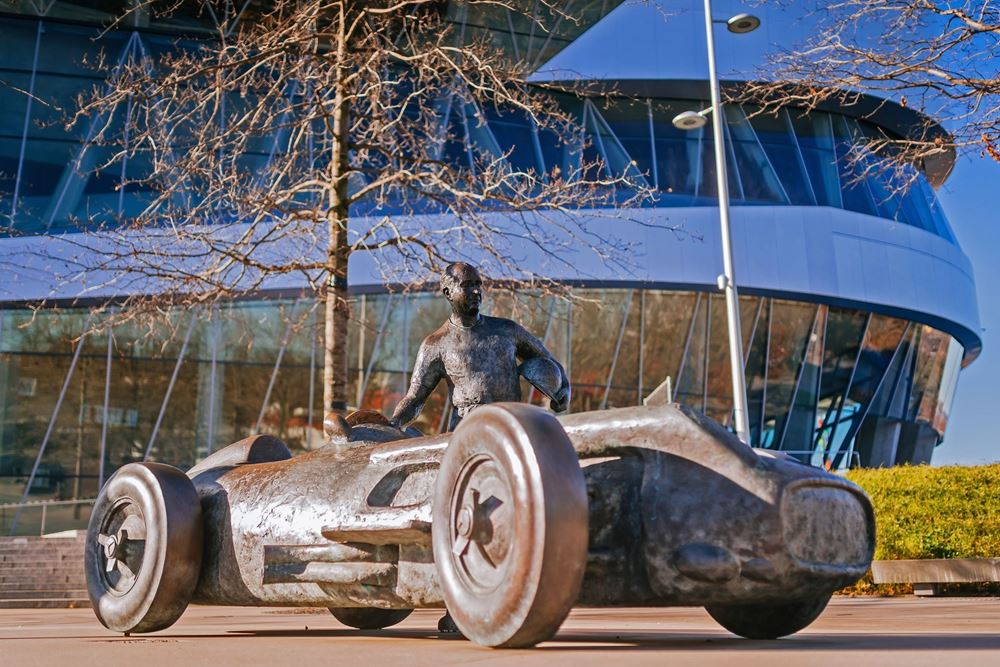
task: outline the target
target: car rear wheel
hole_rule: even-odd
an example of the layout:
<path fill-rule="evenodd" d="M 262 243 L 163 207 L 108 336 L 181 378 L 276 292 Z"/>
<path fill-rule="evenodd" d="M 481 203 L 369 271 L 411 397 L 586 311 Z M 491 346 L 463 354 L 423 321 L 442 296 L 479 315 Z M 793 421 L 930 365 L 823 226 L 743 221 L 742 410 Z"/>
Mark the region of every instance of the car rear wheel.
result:
<path fill-rule="evenodd" d="M 98 619 L 110 630 L 122 632 L 151 632 L 169 627 L 181 616 L 193 595 L 200 572 L 203 543 L 203 526 L 200 502 L 192 482 L 183 472 L 171 466 L 157 463 L 133 463 L 125 466 L 115 473 L 100 492 L 90 518 L 85 549 L 85 567 L 89 597 Z"/>
<path fill-rule="evenodd" d="M 529 647 L 554 635 L 578 597 L 586 560 L 588 520 L 586 486 L 576 453 L 562 426 L 552 415 L 540 409 L 520 404 L 495 404 L 479 408 L 465 418 L 450 439 L 438 477 L 434 499 L 432 540 L 435 560 L 447 608 L 461 633 L 478 644 L 496 647 Z"/>
<path fill-rule="evenodd" d="M 782 604 L 716 605 L 705 607 L 710 616 L 726 629 L 735 634 L 750 639 L 775 639 L 795 633 L 807 627 L 823 612 L 831 597 L 830 593 L 813 598 Z"/>
<path fill-rule="evenodd" d="M 412 613 L 412 609 L 349 608 L 330 608 L 329 610 L 338 621 L 350 627 L 362 630 L 374 630 L 381 629 L 395 625 L 403 621 Z"/>

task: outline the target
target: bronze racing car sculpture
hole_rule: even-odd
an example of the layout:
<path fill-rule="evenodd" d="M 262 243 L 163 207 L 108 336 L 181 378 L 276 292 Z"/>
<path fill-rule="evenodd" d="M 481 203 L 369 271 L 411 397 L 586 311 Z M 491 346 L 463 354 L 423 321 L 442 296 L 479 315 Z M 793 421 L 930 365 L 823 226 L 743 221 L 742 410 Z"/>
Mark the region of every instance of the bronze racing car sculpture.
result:
<path fill-rule="evenodd" d="M 355 414 L 323 448 L 294 457 L 279 439 L 260 434 L 216 452 L 185 473 L 163 463 L 132 463 L 121 468 L 102 489 L 91 516 L 85 559 L 90 599 L 100 622 L 115 632 L 151 632 L 171 626 L 189 604 L 327 607 L 339 621 L 356 628 L 377 630 L 401 622 L 414 608 L 447 608 L 463 635 L 480 644 L 498 647 L 532 646 L 553 636 L 573 606 L 702 606 L 726 629 L 748 638 L 777 638 L 803 629 L 821 613 L 834 591 L 859 579 L 869 567 L 874 551 L 874 517 L 869 499 L 858 487 L 831 473 L 746 446 L 714 421 L 676 404 L 615 409 L 559 416 L 524 404 L 504 403 L 480 407 L 462 421 L 455 433 L 413 438 L 373 413 Z"/>

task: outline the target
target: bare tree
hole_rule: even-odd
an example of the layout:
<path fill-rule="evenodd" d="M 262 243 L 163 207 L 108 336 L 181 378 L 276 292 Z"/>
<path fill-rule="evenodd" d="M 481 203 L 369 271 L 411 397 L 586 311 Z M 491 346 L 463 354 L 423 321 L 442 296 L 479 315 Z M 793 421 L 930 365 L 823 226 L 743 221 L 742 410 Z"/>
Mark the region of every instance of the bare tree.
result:
<path fill-rule="evenodd" d="M 929 0 L 837 0 L 820 4 L 804 18 L 813 30 L 807 42 L 779 51 L 771 57 L 763 78 L 738 95 L 739 99 L 760 102 L 767 111 L 782 106 L 794 106 L 808 111 L 832 102 L 842 107 L 860 102 L 860 92 L 873 93 L 925 114 L 904 138 L 883 133 L 863 138 L 861 150 L 888 158 L 882 165 L 914 165 L 960 153 L 977 153 L 1000 161 L 1000 16 L 996 3 L 985 1 L 936 2 Z M 877 168 L 870 161 L 863 171 Z"/>
<path fill-rule="evenodd" d="M 463 23 L 452 20 L 455 7 L 512 15 L 543 35 L 550 21 L 574 21 L 557 3 L 483 0 L 447 4 L 436 0 L 277 0 L 254 21 L 232 26 L 223 21 L 215 34 L 160 56 L 146 54 L 124 61 L 104 84 L 83 98 L 73 123 L 91 123 L 93 143 L 111 147 L 102 170 L 126 160 L 146 162 L 146 174 L 133 181 L 153 193 L 138 214 L 90 232 L 83 241 L 89 263 L 76 269 L 108 278 L 98 287 L 131 294 L 118 316 L 210 303 L 287 284 L 293 275 L 312 289 L 325 309 L 323 409 L 343 409 L 347 403 L 348 265 L 361 252 L 369 255 L 387 283 L 406 284 L 435 273 L 448 261 L 466 258 L 486 264 L 487 273 L 520 283 L 542 280 L 522 265 L 526 251 L 559 261 L 561 248 L 586 246 L 608 261 L 621 261 L 627 248 L 610 233 L 599 233 L 571 211 L 607 205 L 614 199 L 648 196 L 631 173 L 613 173 L 598 161 L 583 159 L 584 139 L 579 120 L 550 95 L 527 84 L 530 66 L 493 45 L 487 32 L 465 35 Z M 544 170 L 518 169 L 485 129 L 486 114 L 526 117 L 543 141 L 566 148 L 563 163 Z M 143 2 L 146 11 L 172 11 L 161 2 Z"/>

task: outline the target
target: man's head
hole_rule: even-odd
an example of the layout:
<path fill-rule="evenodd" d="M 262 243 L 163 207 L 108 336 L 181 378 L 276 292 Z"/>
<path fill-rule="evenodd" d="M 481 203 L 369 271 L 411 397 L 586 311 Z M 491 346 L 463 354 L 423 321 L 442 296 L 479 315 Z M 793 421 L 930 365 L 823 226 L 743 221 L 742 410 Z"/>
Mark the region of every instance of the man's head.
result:
<path fill-rule="evenodd" d="M 476 268 L 464 262 L 456 262 L 449 265 L 445 270 L 442 276 L 441 285 L 442 292 L 452 305 L 453 312 L 460 316 L 474 316 L 478 315 L 482 299 L 482 280 Z"/>

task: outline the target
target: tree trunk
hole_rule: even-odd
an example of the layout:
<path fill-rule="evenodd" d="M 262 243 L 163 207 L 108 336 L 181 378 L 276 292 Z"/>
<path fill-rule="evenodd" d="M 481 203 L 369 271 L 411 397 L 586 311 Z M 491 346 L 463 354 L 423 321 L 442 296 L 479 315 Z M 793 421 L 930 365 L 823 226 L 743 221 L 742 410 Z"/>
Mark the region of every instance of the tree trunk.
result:
<path fill-rule="evenodd" d="M 347 271 L 349 252 L 346 240 L 346 224 L 346 215 L 336 220 L 331 220 L 329 224 L 331 239 L 328 248 L 328 259 L 330 263 L 329 279 L 326 283 L 323 297 L 325 313 L 324 360 L 324 411 L 343 413 L 347 407 L 347 384 L 348 366 L 347 345 L 348 339 L 347 330 L 350 312 L 348 300 L 347 279 Z"/>
<path fill-rule="evenodd" d="M 347 406 L 348 357 L 347 353 L 349 310 L 347 277 L 350 251 L 347 235 L 349 212 L 348 188 L 349 160 L 348 140 L 350 113 L 345 86 L 346 73 L 342 64 L 346 55 L 345 33 L 346 13 L 341 5 L 337 62 L 338 71 L 332 121 L 332 147 L 327 224 L 328 239 L 327 254 L 327 277 L 322 295 L 325 317 L 324 354 L 324 412 L 345 413 Z"/>

